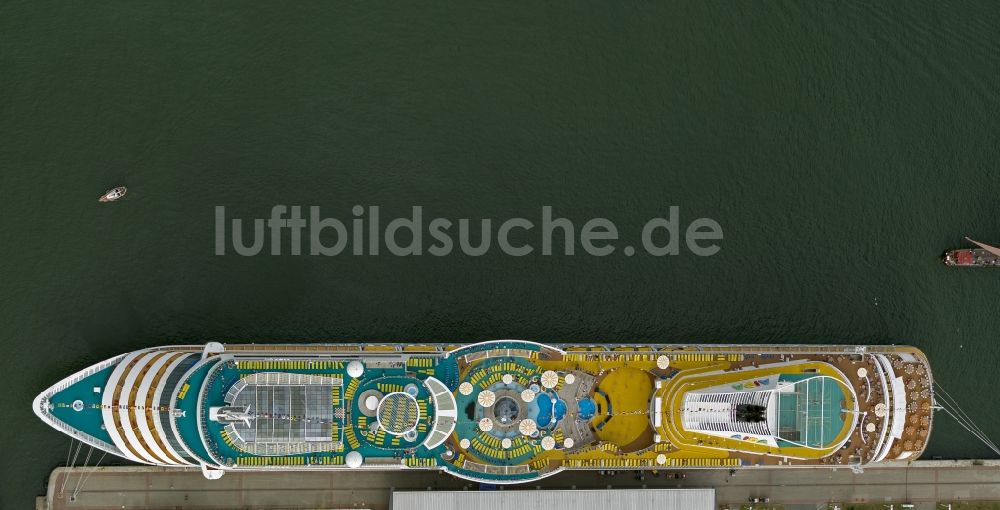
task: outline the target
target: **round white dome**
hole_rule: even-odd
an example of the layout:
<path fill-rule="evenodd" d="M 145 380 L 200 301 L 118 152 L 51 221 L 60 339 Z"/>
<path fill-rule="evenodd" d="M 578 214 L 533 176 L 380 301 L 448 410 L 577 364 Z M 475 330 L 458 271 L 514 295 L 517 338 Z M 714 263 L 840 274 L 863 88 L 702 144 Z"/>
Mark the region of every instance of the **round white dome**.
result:
<path fill-rule="evenodd" d="M 351 468 L 356 468 L 360 467 L 363 463 L 363 457 L 358 451 L 352 451 L 347 454 L 345 460 L 346 465 Z"/>
<path fill-rule="evenodd" d="M 364 404 L 367 409 L 371 411 L 375 411 L 379 404 L 380 400 L 378 396 L 374 395 L 370 395 L 365 399 Z"/>
<path fill-rule="evenodd" d="M 353 378 L 357 378 L 363 375 L 365 369 L 363 364 L 360 361 L 354 360 L 349 362 L 347 366 L 347 374 Z"/>

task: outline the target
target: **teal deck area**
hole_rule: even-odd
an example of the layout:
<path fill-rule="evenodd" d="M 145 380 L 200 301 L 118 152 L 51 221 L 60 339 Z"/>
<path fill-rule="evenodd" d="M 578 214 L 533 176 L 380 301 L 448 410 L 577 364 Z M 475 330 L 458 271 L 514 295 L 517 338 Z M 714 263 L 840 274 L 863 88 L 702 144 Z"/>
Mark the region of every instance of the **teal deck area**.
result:
<path fill-rule="evenodd" d="M 258 361 L 260 367 L 275 367 L 273 368 L 253 368 L 253 363 L 228 363 L 215 372 L 208 382 L 209 386 L 204 393 L 203 408 L 206 414 L 209 407 L 226 405 L 225 398 L 227 390 L 242 378 L 257 373 L 278 372 L 346 378 L 342 362 L 328 362 L 324 364 L 310 364 L 302 361 L 302 368 L 285 368 L 292 366 L 291 362 L 269 361 Z M 225 462 L 240 465 L 245 459 L 263 457 L 237 449 L 224 433 L 225 425 L 209 420 L 205 417 L 204 424 L 207 444 L 219 458 Z M 343 452 L 323 452 L 281 456 L 290 464 L 300 465 L 321 464 L 343 464 Z"/>
<path fill-rule="evenodd" d="M 202 418 L 206 432 L 205 441 L 219 459 L 228 464 L 237 466 L 312 465 L 342 465 L 347 452 L 356 451 L 366 458 L 407 458 L 422 459 L 436 465 L 438 457 L 445 449 L 442 445 L 430 451 L 421 445 L 429 432 L 434 411 L 433 402 L 422 381 L 431 375 L 442 380 L 457 380 L 458 367 L 454 361 L 435 357 L 415 357 L 407 367 L 391 368 L 368 368 L 360 378 L 354 379 L 346 374 L 347 359 L 321 361 L 245 360 L 220 366 L 205 383 L 207 387 L 203 397 L 203 414 L 212 406 L 224 406 L 227 391 L 241 379 L 255 373 L 289 373 L 342 378 L 343 384 L 333 390 L 333 405 L 335 413 L 332 440 L 340 441 L 344 446 L 336 451 L 328 451 L 267 456 L 246 452 L 239 449 L 225 432 L 225 425 Z M 420 405 L 421 417 L 417 430 L 417 436 L 413 441 L 383 433 L 368 433 L 368 428 L 376 418 L 364 416 L 359 407 L 358 396 L 370 389 L 385 394 L 402 390 L 410 383 L 418 388 L 415 397 Z M 427 466 L 428 462 L 414 462 L 415 465 Z M 337 418 L 337 408 L 343 411 Z"/>
<path fill-rule="evenodd" d="M 448 357 L 455 357 L 462 356 L 477 352 L 498 349 L 517 349 L 537 352 L 541 351 L 543 346 L 530 342 L 515 340 L 505 340 L 501 341 L 496 341 L 481 343 L 471 344 L 450 352 Z"/>
<path fill-rule="evenodd" d="M 236 358 L 214 368 L 201 367 L 189 380 L 191 394 L 177 403 L 189 413 L 177 422 L 187 443 L 194 438 L 204 439 L 199 455 L 208 455 L 208 449 L 225 465 L 240 468 L 287 466 L 332 466 L 344 464 L 347 453 L 357 452 L 367 459 L 393 459 L 406 466 L 415 468 L 442 467 L 453 473 L 478 479 L 527 480 L 537 477 L 537 473 L 495 474 L 465 469 L 460 460 L 444 456 L 447 448 L 444 444 L 429 450 L 422 444 L 433 427 L 434 401 L 423 382 L 430 377 L 438 379 L 454 391 L 461 382 L 457 358 L 454 352 L 447 356 L 413 356 L 403 367 L 367 367 L 360 378 L 347 376 L 346 367 L 351 358 L 323 360 L 268 359 L 264 358 L 244 359 Z M 226 405 L 226 393 L 240 380 L 255 373 L 288 373 L 340 378 L 343 384 L 332 389 L 333 420 L 331 440 L 340 442 L 342 446 L 331 451 L 266 455 L 244 451 L 230 438 L 225 424 L 206 419 L 209 408 Z M 456 434 L 471 438 L 476 455 L 497 465 L 508 465 L 525 462 L 540 448 L 515 434 L 513 447 L 506 450 L 499 447 L 500 436 L 487 435 L 476 428 L 477 420 L 468 418 L 466 409 L 483 387 L 495 387 L 504 372 L 518 374 L 514 384 L 519 389 L 540 373 L 538 367 L 525 358 L 515 357 L 486 358 L 464 377 L 475 378 L 476 392 L 469 396 L 459 396 Z M 410 384 L 416 387 L 414 397 L 418 404 L 420 417 L 416 424 L 416 437 L 409 440 L 372 427 L 378 417 L 366 415 L 361 408 L 361 396 L 372 390 L 382 396 L 405 391 Z M 537 345 L 520 342 L 502 342 L 488 346 L 493 349 L 520 349 L 538 351 Z M 201 395 L 203 438 L 198 433 L 191 395 Z"/>
<path fill-rule="evenodd" d="M 457 388 L 459 381 L 459 368 L 455 357 L 449 357 L 447 358 L 426 358 L 432 359 L 433 365 L 429 371 L 421 373 L 418 369 L 417 373 L 417 377 L 432 375 L 450 388 Z"/>
<path fill-rule="evenodd" d="M 430 430 L 434 411 L 433 402 L 422 381 L 429 377 L 434 377 L 448 384 L 445 379 L 457 379 L 457 365 L 452 361 L 434 357 L 421 357 L 416 359 L 425 360 L 425 367 L 415 363 L 404 369 L 370 369 L 359 379 L 346 378 L 345 383 L 346 402 L 350 409 L 351 420 L 350 427 L 344 430 L 343 438 L 345 451 L 356 451 L 366 458 L 387 458 L 412 459 L 415 467 L 425 467 L 441 463 L 441 454 L 446 450 L 443 445 L 429 450 L 422 445 Z M 399 390 L 412 383 L 416 384 L 419 390 L 415 398 L 421 406 L 421 418 L 418 424 L 416 440 L 412 441 L 382 433 L 366 432 L 366 428 L 376 419 L 363 416 L 359 407 L 359 395 L 370 389 L 376 390 L 384 394 Z"/>
<path fill-rule="evenodd" d="M 791 393 L 778 393 L 778 414 L 779 436 L 784 440 L 816 448 L 823 448 L 832 445 L 844 426 L 843 404 L 847 396 L 842 386 L 833 379 L 826 377 L 817 378 L 809 374 L 781 375 L 781 381 L 795 381 L 795 391 Z"/>
<path fill-rule="evenodd" d="M 392 456 L 394 450 L 415 449 L 425 440 L 430 428 L 431 418 L 434 412 L 429 392 L 419 379 L 397 375 L 384 375 L 374 378 L 364 378 L 357 388 L 357 396 L 369 390 L 379 391 L 382 395 L 394 392 L 402 392 L 408 385 L 413 384 L 418 388 L 415 397 L 421 409 L 421 416 L 417 424 L 417 435 L 413 441 L 409 441 L 402 437 L 394 436 L 381 432 L 373 432 L 368 429 L 375 421 L 374 417 L 364 416 L 360 408 L 360 399 L 355 399 L 350 403 L 352 410 L 352 424 L 355 432 L 365 445 L 377 451 L 369 451 L 367 456 Z"/>
<path fill-rule="evenodd" d="M 99 371 L 73 384 L 67 388 L 53 395 L 49 401 L 52 406 L 51 414 L 57 419 L 68 425 L 112 445 L 113 441 L 104 426 L 102 410 L 103 391 L 117 363 Z M 78 400 L 83 401 L 84 407 L 81 411 L 72 410 L 72 403 Z M 95 387 L 101 388 L 101 392 L 94 392 Z"/>
<path fill-rule="evenodd" d="M 470 450 L 479 457 L 497 465 L 508 465 L 521 464 L 537 454 L 538 450 L 533 443 L 517 433 L 502 434 L 495 429 L 489 433 L 481 431 L 478 426 L 479 420 L 483 418 L 482 409 L 475 405 L 479 392 L 487 388 L 493 391 L 509 390 L 519 394 L 527 387 L 532 377 L 536 376 L 541 372 L 538 367 L 525 358 L 504 356 L 480 361 L 467 373 L 462 382 L 468 382 L 473 385 L 474 391 L 469 395 L 456 394 L 456 403 L 459 416 L 455 432 L 458 438 L 470 439 Z M 529 417 L 537 419 L 537 403 L 526 404 L 529 409 Z M 500 380 L 505 373 L 517 374 L 511 384 L 505 384 Z M 504 438 L 510 438 L 513 442 L 511 448 L 507 449 L 500 448 L 499 442 Z M 470 415 L 472 409 L 479 409 Z"/>

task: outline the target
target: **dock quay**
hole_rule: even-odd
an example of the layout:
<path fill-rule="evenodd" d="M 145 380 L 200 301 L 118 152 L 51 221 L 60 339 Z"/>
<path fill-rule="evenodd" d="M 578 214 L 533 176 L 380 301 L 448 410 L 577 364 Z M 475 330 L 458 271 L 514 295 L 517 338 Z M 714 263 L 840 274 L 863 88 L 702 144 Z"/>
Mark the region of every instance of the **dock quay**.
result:
<path fill-rule="evenodd" d="M 480 490 L 481 486 L 433 471 L 390 472 L 361 470 L 344 472 L 232 472 L 217 480 L 206 480 L 198 470 L 143 467 L 59 468 L 51 472 L 46 495 L 36 499 L 36 508 L 49 510 L 172 509 L 220 510 L 237 509 L 353 509 L 390 510 L 392 493 L 396 491 L 458 490 Z M 929 460 L 906 463 L 890 463 L 869 468 L 859 475 L 846 468 L 780 468 L 758 467 L 731 471 L 720 469 L 646 471 L 640 476 L 637 471 L 595 472 L 567 472 L 533 483 L 507 487 L 503 490 L 670 488 L 715 488 L 717 508 L 743 509 L 751 498 L 769 498 L 768 506 L 753 507 L 792 510 L 846 508 L 846 504 L 911 504 L 918 510 L 948 508 L 938 503 L 989 502 L 1000 504 L 1000 460 L 962 461 Z"/>

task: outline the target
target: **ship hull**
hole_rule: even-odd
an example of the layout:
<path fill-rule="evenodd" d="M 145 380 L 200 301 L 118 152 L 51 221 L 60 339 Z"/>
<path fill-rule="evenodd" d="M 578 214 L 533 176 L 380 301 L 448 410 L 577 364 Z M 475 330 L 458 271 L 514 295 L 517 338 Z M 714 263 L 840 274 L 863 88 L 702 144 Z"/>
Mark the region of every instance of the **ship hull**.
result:
<path fill-rule="evenodd" d="M 955 267 L 1000 267 L 1000 256 L 983 249 L 961 249 L 951 250 L 945 253 L 943 257 L 943 261 L 945 265 Z"/>
<path fill-rule="evenodd" d="M 461 478 L 488 483 L 522 483 L 568 470 L 696 468 L 827 465 L 857 468 L 887 460 L 913 460 L 923 452 L 932 427 L 933 381 L 927 358 L 916 348 L 901 346 L 617 345 L 550 345 L 518 340 L 502 340 L 461 346 L 437 344 L 322 344 L 165 346 L 124 354 L 75 373 L 38 395 L 33 410 L 49 425 L 81 441 L 135 462 L 164 466 L 199 466 L 210 479 L 232 470 L 438 469 Z"/>

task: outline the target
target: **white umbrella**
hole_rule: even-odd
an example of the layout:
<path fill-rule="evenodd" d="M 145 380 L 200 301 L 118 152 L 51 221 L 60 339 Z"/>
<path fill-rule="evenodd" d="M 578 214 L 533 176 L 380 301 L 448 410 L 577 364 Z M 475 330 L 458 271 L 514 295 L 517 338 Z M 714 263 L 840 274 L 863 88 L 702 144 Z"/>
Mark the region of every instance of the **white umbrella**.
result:
<path fill-rule="evenodd" d="M 466 449 L 470 447 L 471 443 L 469 439 L 465 438 L 464 438 L 462 439 L 461 439 L 459 444 L 461 448 Z"/>
<path fill-rule="evenodd" d="M 512 383 L 514 379 L 512 375 L 510 374 L 504 374 L 502 377 L 502 381 L 503 383 L 508 385 Z"/>
<path fill-rule="evenodd" d="M 575 443 L 573 439 L 569 437 L 568 437 L 564 439 L 563 446 L 566 448 L 571 448 L 573 447 Z"/>
<path fill-rule="evenodd" d="M 886 407 L 884 403 L 880 403 L 875 406 L 874 410 L 874 414 L 878 417 L 882 417 L 886 416 Z"/>
<path fill-rule="evenodd" d="M 468 382 L 462 382 L 459 387 L 459 392 L 463 395 L 468 396 L 473 392 L 474 388 L 472 384 Z"/>
<path fill-rule="evenodd" d="M 868 370 L 864 367 L 862 367 L 857 370 L 857 376 L 861 378 L 865 378 L 867 375 Z"/>
<path fill-rule="evenodd" d="M 512 445 L 512 441 L 508 438 L 504 438 L 501 442 L 501 446 L 505 449 L 509 449 Z"/>
<path fill-rule="evenodd" d="M 481 406 L 486 408 L 490 407 L 495 403 L 496 399 L 495 393 L 489 390 L 484 390 L 480 392 L 477 398 L 478 402 Z"/>
<path fill-rule="evenodd" d="M 564 379 L 567 385 L 568 384 L 573 384 L 575 381 L 575 375 L 571 373 L 569 373 L 565 375 Z"/>
<path fill-rule="evenodd" d="M 543 387 L 550 389 L 555 387 L 558 383 L 559 378 L 557 372 L 550 370 L 546 370 L 541 376 L 541 383 Z"/>
<path fill-rule="evenodd" d="M 876 428 L 876 425 L 873 423 L 870 423 L 866 424 L 866 431 L 869 432 L 874 432 Z"/>
<path fill-rule="evenodd" d="M 657 464 L 662 465 L 666 464 L 667 459 L 666 455 L 661 453 L 656 456 L 656 462 Z"/>
<path fill-rule="evenodd" d="M 535 399 L 536 393 L 529 389 L 526 389 L 521 392 L 521 397 L 522 401 L 527 402 L 531 402 Z"/>
<path fill-rule="evenodd" d="M 665 355 L 659 355 L 656 360 L 657 367 L 662 370 L 668 369 L 670 362 L 669 357 Z"/>
<path fill-rule="evenodd" d="M 494 425 L 492 420 L 488 418 L 484 418 L 479 421 L 479 427 L 482 431 L 487 432 L 491 431 Z"/>
<path fill-rule="evenodd" d="M 541 443 L 543 450 L 552 450 L 555 446 L 555 439 L 551 436 L 546 436 L 542 438 Z"/>
<path fill-rule="evenodd" d="M 521 421 L 518 427 L 520 433 L 526 436 L 530 436 L 538 430 L 536 422 L 529 418 Z"/>

